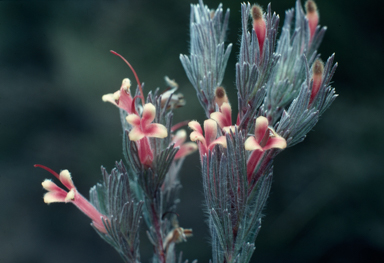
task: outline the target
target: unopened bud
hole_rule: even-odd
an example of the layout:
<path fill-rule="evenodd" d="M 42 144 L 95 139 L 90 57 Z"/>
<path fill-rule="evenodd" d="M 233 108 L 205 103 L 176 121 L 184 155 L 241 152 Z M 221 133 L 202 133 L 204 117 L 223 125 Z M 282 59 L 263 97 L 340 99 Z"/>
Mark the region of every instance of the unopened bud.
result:
<path fill-rule="evenodd" d="M 256 4 L 252 6 L 251 11 L 251 15 L 253 19 L 253 27 L 258 39 L 260 53 L 260 57 L 262 55 L 264 42 L 266 37 L 266 24 L 263 17 L 263 12 L 262 8 L 258 5 L 257 6 Z"/>
<path fill-rule="evenodd" d="M 310 102 L 310 105 L 318 93 L 321 85 L 322 83 L 322 77 L 324 70 L 324 65 L 321 59 L 316 59 L 314 63 L 312 68 L 313 76 L 313 82 L 311 95 L 309 104 Z"/>
<path fill-rule="evenodd" d="M 228 97 L 227 97 L 225 89 L 222 87 L 220 86 L 216 88 L 215 93 L 215 102 L 220 108 L 224 102 L 227 102 L 228 104 Z"/>
<path fill-rule="evenodd" d="M 306 14 L 307 20 L 308 18 L 308 23 L 310 31 L 310 41 L 312 41 L 313 37 L 317 27 L 319 20 L 319 16 L 316 3 L 312 0 L 308 0 L 305 4 Z"/>

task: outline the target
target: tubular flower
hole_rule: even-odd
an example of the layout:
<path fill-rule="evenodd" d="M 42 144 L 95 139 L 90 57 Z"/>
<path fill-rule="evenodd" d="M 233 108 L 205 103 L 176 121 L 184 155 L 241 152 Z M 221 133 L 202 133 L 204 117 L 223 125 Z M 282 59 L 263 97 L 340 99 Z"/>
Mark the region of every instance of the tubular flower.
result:
<path fill-rule="evenodd" d="M 129 133 L 129 139 L 132 141 L 136 141 L 140 140 L 145 137 L 149 137 L 164 138 L 168 136 L 167 128 L 163 125 L 155 123 L 152 123 L 155 118 L 156 113 L 156 109 L 154 105 L 150 103 L 144 104 L 144 107 L 141 119 L 137 114 L 129 114 L 126 118 L 127 122 L 133 126 L 132 130 Z"/>
<path fill-rule="evenodd" d="M 174 158 L 174 160 L 175 160 L 186 157 L 187 155 L 191 154 L 197 150 L 197 146 L 196 143 L 190 142 L 184 143 L 186 139 L 187 135 L 186 131 L 183 129 L 178 131 L 177 131 L 175 135 L 173 136 L 172 141 L 175 145 L 173 146 L 178 147 L 180 147 L 179 151 L 176 154 Z"/>
<path fill-rule="evenodd" d="M 215 145 L 219 144 L 226 148 L 227 145 L 225 136 L 221 136 L 216 139 L 217 135 L 217 124 L 213 119 L 209 119 L 204 121 L 204 127 L 205 135 L 204 137 L 202 129 L 200 125 L 197 121 L 192 121 L 187 125 L 194 131 L 190 135 L 191 141 L 198 141 L 198 145 L 200 154 L 201 162 L 203 161 L 203 156 L 208 154 L 208 150 L 212 150 Z"/>
<path fill-rule="evenodd" d="M 255 135 L 248 138 L 245 142 L 245 150 L 253 151 L 250 156 L 247 162 L 247 170 L 248 180 L 250 180 L 256 166 L 262 156 L 263 152 L 270 149 L 274 148 L 278 149 L 282 149 L 286 148 L 287 144 L 285 139 L 280 136 L 275 132 L 273 128 L 267 126 L 269 123 L 267 118 L 263 116 L 259 116 L 256 120 L 255 129 Z"/>
<path fill-rule="evenodd" d="M 63 170 L 58 174 L 49 168 L 38 164 L 36 164 L 35 167 L 39 167 L 45 169 L 59 179 L 62 184 L 69 190 L 68 192 L 58 186 L 50 180 L 46 179 L 42 184 L 43 188 L 48 191 L 44 196 L 44 202 L 48 204 L 56 202 L 62 202 L 66 203 L 71 202 L 76 206 L 85 214 L 91 219 L 93 224 L 99 231 L 103 233 L 107 233 L 102 221 L 102 218 L 107 219 L 107 217 L 98 212 L 96 208 L 85 198 L 79 193 L 74 185 L 70 174 L 68 170 Z"/>
<path fill-rule="evenodd" d="M 232 125 L 232 121 L 231 112 L 232 112 L 230 104 L 226 102 L 224 102 L 220 108 L 220 112 L 215 112 L 211 113 L 210 118 L 216 121 L 222 129 L 223 130 L 228 133 L 231 129 L 234 132 L 235 125 Z"/>
<path fill-rule="evenodd" d="M 105 102 L 109 102 L 120 108 L 124 110 L 128 113 L 131 114 L 131 113 L 135 113 L 135 111 L 133 103 L 133 99 L 130 93 L 131 82 L 128 78 L 124 78 L 126 79 L 123 79 L 122 84 L 120 89 L 114 93 L 106 94 L 102 96 L 102 100 Z"/>

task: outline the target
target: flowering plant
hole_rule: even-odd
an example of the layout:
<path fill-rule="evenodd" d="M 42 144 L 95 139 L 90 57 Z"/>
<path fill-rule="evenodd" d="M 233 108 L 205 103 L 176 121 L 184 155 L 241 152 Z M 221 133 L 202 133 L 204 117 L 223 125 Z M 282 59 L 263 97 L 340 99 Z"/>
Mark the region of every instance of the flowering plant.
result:
<path fill-rule="evenodd" d="M 48 191 L 43 198 L 46 203 L 60 202 L 73 203 L 92 220 L 92 226 L 101 237 L 117 250 L 125 262 L 141 262 L 139 246 L 139 231 L 143 220 L 147 228 L 147 236 L 153 247 L 153 262 L 182 262 L 182 256 L 176 256 L 175 245 L 192 236 L 192 230 L 180 227 L 176 212 L 178 192 L 180 188 L 179 172 L 186 156 L 199 150 L 205 200 L 212 245 L 212 262 L 249 262 L 255 248 L 255 240 L 261 227 L 262 211 L 270 192 L 273 173 L 273 160 L 281 151 L 302 141 L 337 96 L 330 82 L 337 66 L 332 55 L 324 65 L 317 50 L 327 28 L 318 26 L 319 16 L 315 2 L 308 0 L 305 5 L 306 13 L 298 0 L 294 9 L 287 11 L 280 37 L 277 42 L 279 16 L 272 12 L 270 4 L 265 14 L 259 5 L 241 4 L 242 31 L 238 61 L 236 65 L 236 87 L 238 92 L 236 122 L 232 122 L 232 107 L 222 83 L 225 70 L 233 45 L 224 45 L 230 10 L 224 12 L 221 5 L 215 10 L 211 10 L 200 0 L 200 4 L 192 5 L 190 28 L 191 40 L 190 55 L 180 55 L 181 62 L 207 117 L 202 127 L 196 120 L 172 125 L 173 110 L 185 105 L 183 94 L 177 93 L 178 85 L 173 79 L 165 78 L 168 88 L 165 92 L 150 91 L 145 99 L 142 85 L 133 67 L 119 53 L 111 52 L 123 59 L 133 72 L 137 85 L 135 92 L 131 91 L 131 81 L 126 78 L 118 91 L 103 96 L 102 100 L 113 104 L 119 108 L 122 126 L 124 131 L 123 146 L 125 161 L 116 162 L 116 166 L 111 172 L 101 169 L 103 181 L 91 188 L 89 201 L 78 192 L 67 169 L 58 173 L 42 165 L 35 165 L 53 174 L 69 191 L 64 190 L 50 180 L 46 180 L 41 184 Z M 187 132 L 180 128 L 187 125 L 193 131 L 189 134 L 191 142 L 186 142 Z M 249 26 L 251 17 L 252 23 L 251 32 Z"/>

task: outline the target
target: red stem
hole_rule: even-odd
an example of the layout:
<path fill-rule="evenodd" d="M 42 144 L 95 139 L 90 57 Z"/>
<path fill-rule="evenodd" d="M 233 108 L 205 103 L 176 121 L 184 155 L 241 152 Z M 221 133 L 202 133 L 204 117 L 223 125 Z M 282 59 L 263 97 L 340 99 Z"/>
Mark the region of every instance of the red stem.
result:
<path fill-rule="evenodd" d="M 166 263 L 165 255 L 164 253 L 163 246 L 163 242 L 161 234 L 161 227 L 159 223 L 159 218 L 154 207 L 153 202 L 151 206 L 154 222 L 153 221 L 153 225 L 155 228 L 157 237 L 158 245 L 157 249 L 159 258 L 161 263 Z"/>

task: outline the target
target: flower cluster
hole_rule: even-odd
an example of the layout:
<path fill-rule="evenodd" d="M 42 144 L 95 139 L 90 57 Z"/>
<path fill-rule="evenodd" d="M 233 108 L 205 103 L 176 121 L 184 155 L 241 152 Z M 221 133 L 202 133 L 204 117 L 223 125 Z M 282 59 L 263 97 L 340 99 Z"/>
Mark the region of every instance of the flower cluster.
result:
<path fill-rule="evenodd" d="M 199 150 L 205 201 L 205 210 L 211 235 L 213 263 L 248 263 L 255 249 L 255 241 L 261 226 L 262 212 L 268 198 L 272 183 L 274 158 L 283 150 L 303 141 L 320 117 L 336 98 L 335 90 L 329 85 L 337 65 L 332 54 L 324 64 L 317 51 L 327 28 L 319 26 L 319 14 L 315 1 L 309 0 L 305 3 L 305 11 L 298 0 L 295 8 L 287 11 L 280 37 L 277 41 L 279 16 L 272 12 L 270 4 L 265 12 L 257 5 L 241 4 L 242 33 L 236 70 L 237 108 L 236 122 L 232 120 L 233 113 L 229 98 L 222 84 L 226 67 L 232 48 L 232 44 L 225 46 L 225 38 L 228 27 L 229 11 L 224 12 L 221 4 L 216 10 L 211 10 L 199 0 L 199 4 L 191 5 L 190 46 L 190 55 L 180 55 L 180 60 L 206 114 L 203 128 L 197 120 L 187 121 L 172 125 L 173 111 L 186 104 L 183 95 L 175 92 L 180 88 L 175 81 L 165 77 L 167 88 L 164 92 L 150 91 L 145 98 L 140 80 L 130 63 L 113 50 L 130 68 L 138 85 L 134 93 L 129 78 L 124 79 L 119 90 L 103 96 L 102 100 L 118 107 L 123 128 L 123 150 L 125 161 L 116 162 L 116 167 L 109 173 L 102 167 L 101 172 L 103 181 L 91 188 L 89 201 L 78 192 L 67 169 L 57 173 L 43 165 L 35 165 L 53 174 L 69 191 L 64 190 L 50 180 L 46 180 L 41 184 L 48 191 L 44 196 L 44 202 L 49 203 L 57 202 L 72 203 L 91 219 L 92 225 L 101 238 L 113 246 L 126 262 L 141 263 L 139 246 L 141 221 L 146 224 L 148 241 L 153 245 L 153 263 L 169 263 L 182 262 L 181 256 L 176 256 L 175 245 L 192 236 L 192 229 L 180 227 L 176 210 L 178 202 L 178 193 L 181 188 L 179 174 L 184 158 Z M 187 143 L 187 131 L 181 128 L 187 125 L 192 130 Z"/>

